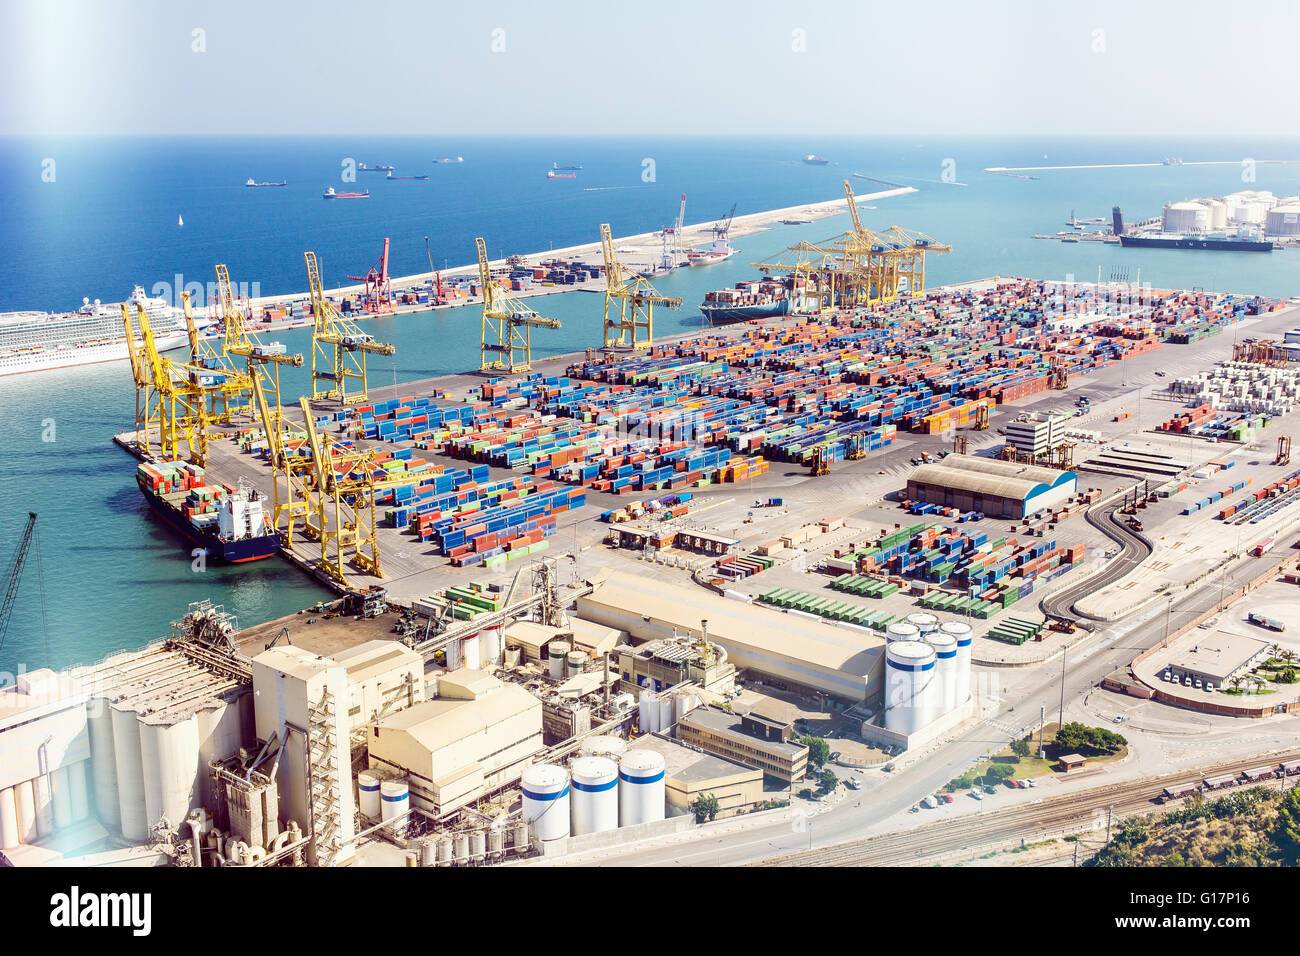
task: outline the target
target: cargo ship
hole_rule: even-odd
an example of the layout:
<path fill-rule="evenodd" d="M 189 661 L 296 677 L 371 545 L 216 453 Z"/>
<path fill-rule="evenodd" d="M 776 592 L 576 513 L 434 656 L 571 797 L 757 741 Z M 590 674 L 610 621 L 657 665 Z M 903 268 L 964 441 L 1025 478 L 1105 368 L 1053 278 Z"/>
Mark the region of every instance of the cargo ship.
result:
<path fill-rule="evenodd" d="M 553 163 L 553 170 L 582 170 L 583 168 L 582 164 L 572 165 L 560 165 L 557 163 Z"/>
<path fill-rule="evenodd" d="M 390 171 L 395 169 L 394 164 L 379 164 L 375 166 L 367 166 L 364 162 L 357 165 L 358 171 Z"/>
<path fill-rule="evenodd" d="M 463 162 L 463 156 L 457 156 L 455 157 L 445 157 L 435 160 L 434 163 L 445 164 L 457 164 Z"/>
<path fill-rule="evenodd" d="M 1246 252 L 1265 252 L 1274 250 L 1273 241 L 1244 239 L 1225 237 L 1210 237 L 1173 234 L 1153 234 L 1151 235 L 1121 235 L 1119 239 L 1122 247 L 1129 248 L 1170 248 Z"/>
<path fill-rule="evenodd" d="M 734 254 L 735 249 L 729 245 L 728 240 L 724 237 L 715 240 L 711 245 L 703 249 L 692 249 L 687 251 L 687 257 L 688 265 L 693 266 L 709 265 L 724 261 Z"/>
<path fill-rule="evenodd" d="M 279 536 L 270 525 L 262 496 L 242 478 L 237 488 L 227 485 L 210 486 L 206 482 L 203 467 L 178 461 L 139 464 L 136 474 L 137 483 L 153 511 L 175 530 L 203 548 L 208 557 L 226 563 L 243 563 L 270 558 L 278 552 Z"/>
<path fill-rule="evenodd" d="M 392 181 L 403 180 L 426 181 L 430 178 L 428 175 L 398 176 L 394 176 L 391 171 L 387 175 L 386 179 Z"/>
<path fill-rule="evenodd" d="M 547 179 L 576 179 L 576 173 L 568 173 L 558 172 L 553 169 L 547 171 Z"/>
<path fill-rule="evenodd" d="M 336 192 L 333 187 L 328 187 L 322 194 L 322 198 L 327 199 L 352 199 L 369 198 L 370 195 L 368 190 L 360 192 Z"/>
<path fill-rule="evenodd" d="M 257 188 L 264 187 L 283 187 L 287 186 L 287 181 L 275 182 L 257 182 L 251 177 L 244 183 L 245 187 Z"/>
<path fill-rule="evenodd" d="M 813 154 L 809 154 L 802 159 L 804 164 L 821 166 L 828 165 L 829 161 L 828 159 L 817 156 Z"/>
<path fill-rule="evenodd" d="M 741 281 L 734 287 L 706 293 L 705 300 L 699 306 L 701 312 L 712 326 L 759 319 L 783 316 L 790 312 L 791 303 L 786 283 L 778 280 L 763 279 Z"/>
<path fill-rule="evenodd" d="M 83 297 L 83 305 L 76 312 L 50 313 L 35 311 L 0 313 L 0 376 L 128 359 L 120 304 L 105 305 Z M 134 323 L 137 304 L 143 306 L 149 319 L 156 346 L 161 352 L 189 345 L 183 311 L 167 304 L 165 300 L 147 295 L 138 284 L 126 302 Z"/>

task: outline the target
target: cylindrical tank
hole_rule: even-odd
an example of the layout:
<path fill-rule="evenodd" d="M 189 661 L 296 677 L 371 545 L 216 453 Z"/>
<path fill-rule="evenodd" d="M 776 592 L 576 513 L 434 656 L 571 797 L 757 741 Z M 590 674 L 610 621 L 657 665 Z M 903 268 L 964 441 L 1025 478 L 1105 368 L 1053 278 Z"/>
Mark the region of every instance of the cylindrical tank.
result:
<path fill-rule="evenodd" d="M 916 628 L 922 638 L 939 628 L 939 619 L 934 615 L 927 612 L 915 612 L 907 615 L 905 620 Z"/>
<path fill-rule="evenodd" d="M 895 621 L 886 626 L 886 640 L 890 643 L 898 641 L 916 641 L 920 635 L 919 629 L 914 625 L 906 621 Z"/>
<path fill-rule="evenodd" d="M 582 756 L 572 763 L 571 832 L 575 836 L 615 829 L 619 826 L 618 767 L 614 761 L 604 756 Z"/>
<path fill-rule="evenodd" d="M 659 717 L 657 730 L 661 732 L 667 731 L 674 723 L 674 703 L 670 696 L 664 695 L 659 698 Z"/>
<path fill-rule="evenodd" d="M 406 867 L 411 867 L 413 868 L 418 866 L 418 855 L 414 852 L 407 852 L 404 861 Z"/>
<path fill-rule="evenodd" d="M 453 640 L 445 646 L 445 668 L 449 671 L 455 670 L 462 666 L 461 647 L 461 642 L 458 640 Z"/>
<path fill-rule="evenodd" d="M 620 737 L 609 735 L 593 735 L 584 739 L 580 747 L 580 752 L 584 755 L 612 757 L 616 759 L 627 750 L 627 741 Z"/>
<path fill-rule="evenodd" d="M 212 705 L 197 712 L 199 744 L 199 798 L 202 805 L 212 806 L 216 805 L 207 768 L 211 761 L 224 759 L 236 753 L 244 743 L 244 735 L 240 700 L 214 701 Z M 244 696 L 251 698 L 250 694 Z"/>
<path fill-rule="evenodd" d="M 23 843 L 33 843 L 38 839 L 39 835 L 36 823 L 35 790 L 33 781 L 29 780 L 18 784 L 13 789 L 18 824 L 19 840 Z"/>
<path fill-rule="evenodd" d="M 198 804 L 199 741 L 197 715 L 191 714 L 184 719 L 158 722 L 149 716 L 140 718 L 139 726 L 141 757 L 145 789 L 147 823 L 151 827 L 163 819 L 175 830 Z"/>
<path fill-rule="evenodd" d="M 896 641 L 886 646 L 885 720 L 887 730 L 909 735 L 923 728 L 931 718 L 929 695 L 935 667 L 935 649 L 928 644 L 917 641 Z"/>
<path fill-rule="evenodd" d="M 420 845 L 420 858 L 421 866 L 428 867 L 435 867 L 437 864 L 437 846 L 435 840 L 430 839 L 423 841 Z"/>
<path fill-rule="evenodd" d="M 528 833 L 528 825 L 525 823 L 518 823 L 512 828 L 511 847 L 516 854 L 527 852 L 530 848 L 530 843 Z"/>
<path fill-rule="evenodd" d="M 409 786 L 404 778 L 394 780 L 383 780 L 380 785 L 381 819 L 385 822 L 393 821 L 388 829 L 393 833 L 401 833 L 407 827 L 407 819 L 404 815 L 409 810 Z"/>
<path fill-rule="evenodd" d="M 571 650 L 566 657 L 566 676 L 571 677 L 576 675 L 582 673 L 585 668 L 588 658 L 587 653 L 579 650 Z"/>
<path fill-rule="evenodd" d="M 973 631 L 971 625 L 964 621 L 949 621 L 943 623 L 940 629 L 956 638 L 957 644 L 955 687 L 955 703 L 959 706 L 964 704 L 970 696 L 971 658 Z"/>
<path fill-rule="evenodd" d="M 944 714 L 953 709 L 956 703 L 957 649 L 957 638 L 940 630 L 935 630 L 925 636 L 924 641 L 935 649 L 936 661 L 936 694 L 932 702 L 936 710 L 936 716 Z"/>
<path fill-rule="evenodd" d="M 114 744 L 113 720 L 108 699 L 104 697 L 93 697 L 87 703 L 88 726 L 91 752 L 91 773 L 93 785 L 93 796 L 97 818 L 104 825 L 115 831 L 121 827 Z"/>
<path fill-rule="evenodd" d="M 664 819 L 666 811 L 665 774 L 665 760 L 658 752 L 642 749 L 626 751 L 619 764 L 619 826 L 631 826 Z"/>
<path fill-rule="evenodd" d="M 689 691 L 678 691 L 674 698 L 674 720 L 679 721 L 692 710 L 699 706 L 699 698 L 693 693 Z"/>
<path fill-rule="evenodd" d="M 9 850 L 19 845 L 21 841 L 14 788 L 10 787 L 0 790 L 0 850 Z"/>
<path fill-rule="evenodd" d="M 564 768 L 551 764 L 536 764 L 525 769 L 520 780 L 523 800 L 523 818 L 532 824 L 539 839 L 544 841 L 568 837 L 570 830 L 570 790 L 568 773 Z"/>
<path fill-rule="evenodd" d="M 469 854 L 470 862 L 474 864 L 483 864 L 486 854 L 486 839 L 484 831 L 476 829 L 470 832 L 469 837 Z"/>
<path fill-rule="evenodd" d="M 464 667 L 477 670 L 481 664 L 479 635 L 475 634 L 461 640 L 461 655 Z"/>
<path fill-rule="evenodd" d="M 653 733 L 659 729 L 659 707 L 657 697 L 653 692 L 647 689 L 643 689 L 640 695 L 639 704 L 638 725 L 642 734 Z"/>
<path fill-rule="evenodd" d="M 562 680 L 565 675 L 565 661 L 571 649 L 569 643 L 555 640 L 548 645 L 549 677 L 554 680 Z"/>
<path fill-rule="evenodd" d="M 364 818 L 378 822 L 381 818 L 381 778 L 376 774 L 370 771 L 360 771 L 357 776 L 358 786 L 358 801 L 360 812 Z"/>
<path fill-rule="evenodd" d="M 53 825 L 56 830 L 61 830 L 69 826 L 72 822 L 72 808 L 68 768 L 64 766 L 56 769 L 50 774 L 51 793 L 53 816 Z"/>
<path fill-rule="evenodd" d="M 452 842 L 452 856 L 453 864 L 459 866 L 464 865 L 468 862 L 469 852 L 469 846 L 468 835 L 462 831 L 453 835 Z"/>
<path fill-rule="evenodd" d="M 54 831 L 54 822 L 52 788 L 49 774 L 45 774 L 37 777 L 32 781 L 34 789 L 37 833 L 42 838 L 51 835 Z"/>
<path fill-rule="evenodd" d="M 116 703 L 110 706 L 113 731 L 113 742 L 120 814 L 120 828 L 123 838 L 130 842 L 141 843 L 147 838 L 149 830 L 145 805 L 145 791 L 141 755 L 138 717 L 135 711 L 124 704 Z"/>
<path fill-rule="evenodd" d="M 453 853 L 453 842 L 451 837 L 439 837 L 436 841 L 436 847 L 437 865 L 441 867 L 451 866 Z"/>
<path fill-rule="evenodd" d="M 89 792 L 87 784 L 88 768 L 90 761 L 86 760 L 71 764 L 67 767 L 72 810 L 72 819 L 74 823 L 83 821 L 88 818 L 90 813 Z"/>
<path fill-rule="evenodd" d="M 503 644 L 502 628 L 497 626 L 487 628 L 480 633 L 480 666 L 484 667 L 499 666 L 502 660 Z"/>
<path fill-rule="evenodd" d="M 490 860 L 498 860 L 502 858 L 504 854 L 504 830 L 499 828 L 488 831 L 487 838 L 487 853 Z"/>

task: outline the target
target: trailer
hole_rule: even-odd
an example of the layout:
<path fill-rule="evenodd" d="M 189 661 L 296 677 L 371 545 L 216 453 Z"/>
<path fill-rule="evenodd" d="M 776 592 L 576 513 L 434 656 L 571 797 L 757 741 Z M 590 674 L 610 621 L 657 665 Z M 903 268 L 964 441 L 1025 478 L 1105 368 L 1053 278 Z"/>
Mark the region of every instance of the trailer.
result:
<path fill-rule="evenodd" d="M 1272 549 L 1275 543 L 1275 539 L 1270 537 L 1265 539 L 1251 549 L 1251 555 L 1257 557 L 1261 557 Z"/>
<path fill-rule="evenodd" d="M 1281 632 L 1285 631 L 1285 624 L 1275 619 L 1270 618 L 1256 612 L 1249 612 L 1247 619 L 1249 623 L 1277 632 Z"/>
<path fill-rule="evenodd" d="M 1273 779 L 1279 776 L 1279 771 L 1275 768 L 1270 766 L 1248 769 L 1242 772 L 1241 777 L 1244 782 L 1249 782 L 1253 783 L 1268 779 Z"/>
<path fill-rule="evenodd" d="M 1234 786 L 1237 782 L 1237 778 L 1231 774 L 1204 778 L 1201 785 L 1201 789 L 1205 791 L 1215 791 L 1225 789 Z"/>

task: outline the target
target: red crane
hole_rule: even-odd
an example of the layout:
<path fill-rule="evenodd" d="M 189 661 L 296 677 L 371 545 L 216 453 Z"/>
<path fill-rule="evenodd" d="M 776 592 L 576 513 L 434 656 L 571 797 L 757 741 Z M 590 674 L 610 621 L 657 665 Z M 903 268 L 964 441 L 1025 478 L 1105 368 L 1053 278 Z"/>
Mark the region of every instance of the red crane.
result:
<path fill-rule="evenodd" d="M 350 280 L 364 282 L 366 289 L 362 304 L 363 311 L 374 314 L 387 314 L 393 312 L 392 300 L 388 267 L 390 239 L 385 237 L 382 254 L 377 262 L 370 268 L 365 276 L 346 276 Z"/>

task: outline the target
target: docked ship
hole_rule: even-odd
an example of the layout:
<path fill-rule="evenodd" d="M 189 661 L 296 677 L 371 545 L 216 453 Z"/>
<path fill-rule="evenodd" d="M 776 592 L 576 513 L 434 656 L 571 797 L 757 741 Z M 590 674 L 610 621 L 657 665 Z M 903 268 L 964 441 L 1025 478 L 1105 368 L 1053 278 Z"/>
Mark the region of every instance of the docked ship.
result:
<path fill-rule="evenodd" d="M 369 198 L 370 195 L 368 190 L 360 192 L 336 192 L 334 187 L 328 187 L 322 194 L 322 198 L 327 199 L 352 199 Z"/>
<path fill-rule="evenodd" d="M 693 266 L 709 265 L 724 261 L 734 254 L 736 250 L 728 244 L 727 238 L 717 238 L 709 247 L 701 249 L 693 249 L 686 251 L 688 265 Z"/>
<path fill-rule="evenodd" d="M 83 305 L 76 312 L 50 313 L 31 311 L 0 314 L 0 376 L 128 359 L 120 304 L 104 305 L 98 300 L 83 299 Z M 148 316 L 157 349 L 165 351 L 189 345 L 183 310 L 170 306 L 164 299 L 148 296 L 138 284 L 127 301 L 133 320 L 137 303 L 142 305 Z"/>
<path fill-rule="evenodd" d="M 1122 248 L 1168 248 L 1244 252 L 1262 252 L 1273 251 L 1274 243 L 1268 240 L 1254 240 L 1222 236 L 1218 237 L 1160 233 L 1144 235 L 1132 235 L 1124 234 L 1119 237 Z"/>
<path fill-rule="evenodd" d="M 821 166 L 828 165 L 829 161 L 828 159 L 817 156 L 813 154 L 809 154 L 802 159 L 804 164 Z"/>
<path fill-rule="evenodd" d="M 706 293 L 705 300 L 699 306 L 701 312 L 709 321 L 712 326 L 782 316 L 790 313 L 791 303 L 786 283 L 776 279 L 743 280 L 734 287 Z"/>
<path fill-rule="evenodd" d="M 555 169 L 547 170 L 547 179 L 576 179 L 576 173 L 557 172 Z"/>
<path fill-rule="evenodd" d="M 257 188 L 264 187 L 283 187 L 287 186 L 287 181 L 275 182 L 263 181 L 265 182 L 257 182 L 251 176 L 244 185 L 247 187 Z"/>
<path fill-rule="evenodd" d="M 172 528 L 205 550 L 208 557 L 225 563 L 242 563 L 265 559 L 278 553 L 279 537 L 269 523 L 263 497 L 243 479 L 236 488 L 229 485 L 207 485 L 202 467 L 178 461 L 144 462 L 138 466 L 136 474 L 137 483 L 153 511 Z"/>

